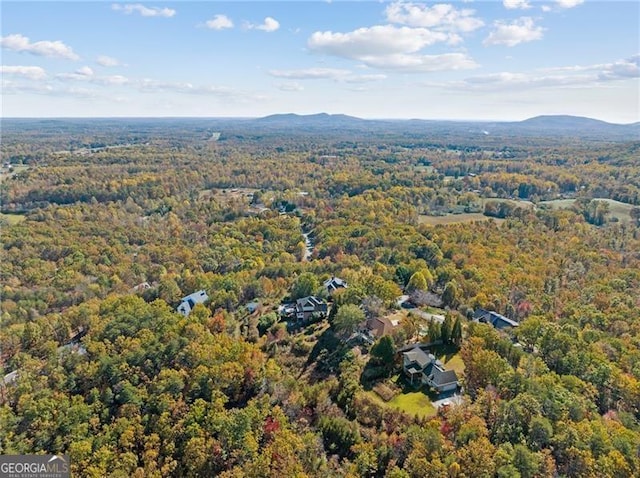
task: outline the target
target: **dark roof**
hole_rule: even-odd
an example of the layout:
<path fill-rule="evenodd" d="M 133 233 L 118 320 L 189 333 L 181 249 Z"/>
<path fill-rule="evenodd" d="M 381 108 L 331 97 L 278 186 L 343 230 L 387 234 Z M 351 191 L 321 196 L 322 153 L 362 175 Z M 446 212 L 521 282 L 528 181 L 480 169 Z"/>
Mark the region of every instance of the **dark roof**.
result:
<path fill-rule="evenodd" d="M 433 375 L 431 378 L 432 383 L 436 386 L 442 386 L 453 383 L 458 383 L 458 378 L 456 372 L 452 370 L 441 370 L 435 366 L 433 369 Z"/>
<path fill-rule="evenodd" d="M 496 328 L 502 328 L 510 326 L 513 327 L 518 327 L 519 323 L 508 318 L 494 311 L 488 311 L 480 308 L 475 310 L 473 316 L 475 320 L 486 322 L 490 324 Z"/>

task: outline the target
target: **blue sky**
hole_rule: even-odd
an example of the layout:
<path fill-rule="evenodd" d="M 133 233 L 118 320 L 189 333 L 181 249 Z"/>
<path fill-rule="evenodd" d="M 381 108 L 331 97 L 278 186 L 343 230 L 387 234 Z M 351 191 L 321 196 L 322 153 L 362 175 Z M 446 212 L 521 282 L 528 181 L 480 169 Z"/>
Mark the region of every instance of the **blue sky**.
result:
<path fill-rule="evenodd" d="M 636 1 L 526 0 L 464 1 L 446 2 L 264 1 L 244 2 L 143 1 L 139 2 L 60 2 L 2 1 L 2 117 L 126 116 L 261 116 L 276 113 L 342 113 L 368 118 L 401 118 L 517 120 L 541 114 L 573 114 L 622 123 L 640 121 L 640 3 Z"/>

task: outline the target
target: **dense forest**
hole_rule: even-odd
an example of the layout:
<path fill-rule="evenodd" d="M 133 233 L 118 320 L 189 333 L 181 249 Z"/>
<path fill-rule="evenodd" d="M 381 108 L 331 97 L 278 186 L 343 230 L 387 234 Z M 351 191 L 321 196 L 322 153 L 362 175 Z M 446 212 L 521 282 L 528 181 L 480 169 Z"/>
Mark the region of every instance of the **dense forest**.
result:
<path fill-rule="evenodd" d="M 186 120 L 3 120 L 0 184 L 1 265 L 0 368 L 0 454 L 55 453 L 70 456 L 73 476 L 310 477 L 634 477 L 640 469 L 640 141 L 575 140 L 568 137 L 444 134 L 414 127 L 410 131 L 270 128 L 254 121 Z M 420 342 L 460 376 L 460 389 L 444 403 L 433 389 L 411 383 L 403 369 L 403 349 Z M 282 306 L 309 295 L 328 301 L 328 312 L 301 324 L 282 315 Z M 474 318 L 478 310 L 496 311 L 517 325 L 501 331 Z M 185 316 L 175 311 L 182 298 L 203 289 L 209 298 Z M 391 329 L 367 342 L 365 330 L 372 319 L 386 319 Z M 349 286 L 331 294 L 323 284 L 336 276 Z"/>

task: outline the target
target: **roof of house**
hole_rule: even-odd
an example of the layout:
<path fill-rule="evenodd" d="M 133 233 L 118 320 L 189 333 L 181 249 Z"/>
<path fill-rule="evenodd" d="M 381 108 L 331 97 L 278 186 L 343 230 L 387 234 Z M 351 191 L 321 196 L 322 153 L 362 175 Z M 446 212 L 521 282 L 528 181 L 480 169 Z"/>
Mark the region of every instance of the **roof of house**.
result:
<path fill-rule="evenodd" d="M 300 306 L 310 305 L 317 306 L 321 306 L 326 305 L 326 302 L 322 299 L 315 296 L 308 296 L 303 298 L 297 299 L 296 304 Z"/>
<path fill-rule="evenodd" d="M 411 363 L 415 362 L 421 369 L 423 369 L 432 362 L 432 355 L 425 352 L 417 346 L 409 351 L 403 353 L 404 357 L 406 357 L 409 361 Z"/>
<path fill-rule="evenodd" d="M 431 379 L 432 383 L 436 386 L 443 386 L 449 384 L 458 382 L 458 378 L 456 372 L 453 370 L 442 370 L 438 367 L 434 367 L 432 372 L 433 372 Z"/>
<path fill-rule="evenodd" d="M 337 277 L 331 277 L 331 278 L 325 281 L 324 283 L 324 287 L 330 291 L 337 290 L 335 289 L 342 288 L 346 288 L 347 286 L 347 282 Z"/>
<path fill-rule="evenodd" d="M 488 311 L 480 308 L 476 310 L 475 309 L 473 317 L 478 320 L 485 321 L 498 329 L 501 326 L 505 326 L 518 327 L 519 323 L 504 316 L 494 311 Z"/>
<path fill-rule="evenodd" d="M 208 300 L 208 296 L 205 291 L 206 290 L 201 290 L 193 293 L 182 298 L 180 302 L 185 302 L 189 301 L 189 299 L 195 303 L 202 303 Z"/>
<path fill-rule="evenodd" d="M 366 327 L 371 331 L 374 336 L 378 338 L 391 333 L 394 327 L 390 320 L 385 317 L 379 318 L 375 317 L 367 320 Z"/>

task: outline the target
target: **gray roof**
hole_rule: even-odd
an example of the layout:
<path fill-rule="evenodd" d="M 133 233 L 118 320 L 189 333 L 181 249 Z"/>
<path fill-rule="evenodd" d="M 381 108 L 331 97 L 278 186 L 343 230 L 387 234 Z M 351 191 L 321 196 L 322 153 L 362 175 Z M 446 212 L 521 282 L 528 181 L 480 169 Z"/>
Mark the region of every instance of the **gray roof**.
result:
<path fill-rule="evenodd" d="M 456 372 L 452 370 L 441 370 L 435 366 L 433 369 L 433 374 L 431 378 L 432 383 L 436 386 L 443 386 L 449 384 L 458 382 L 458 378 Z"/>
<path fill-rule="evenodd" d="M 423 370 L 427 365 L 431 363 L 430 355 L 426 353 L 421 349 L 417 345 L 416 347 L 407 352 L 402 353 L 411 363 L 415 362 Z"/>

